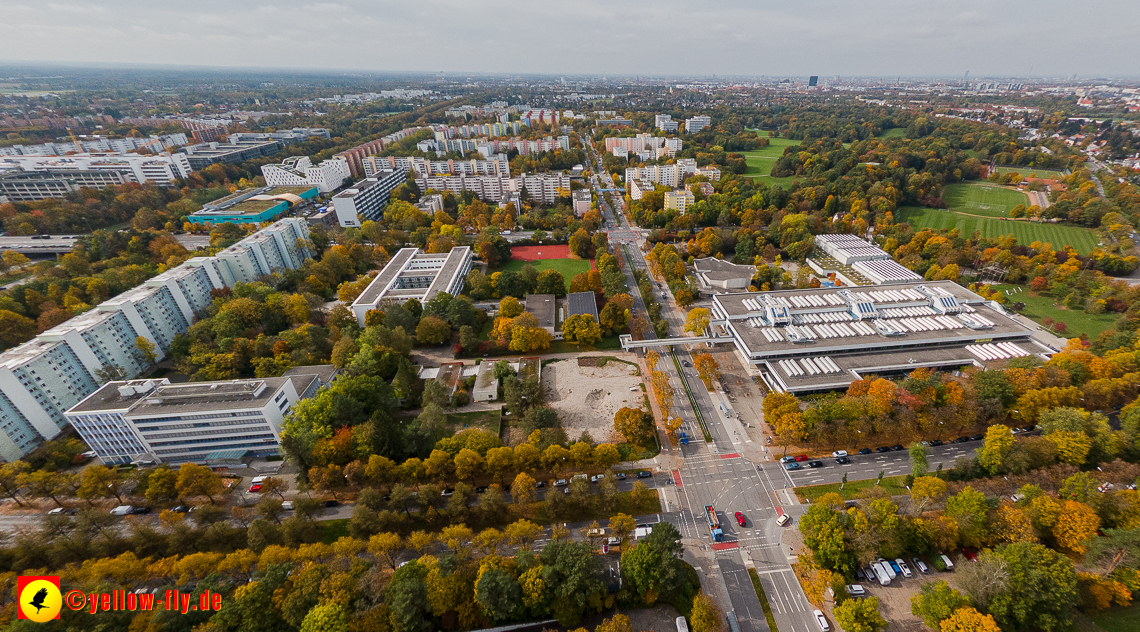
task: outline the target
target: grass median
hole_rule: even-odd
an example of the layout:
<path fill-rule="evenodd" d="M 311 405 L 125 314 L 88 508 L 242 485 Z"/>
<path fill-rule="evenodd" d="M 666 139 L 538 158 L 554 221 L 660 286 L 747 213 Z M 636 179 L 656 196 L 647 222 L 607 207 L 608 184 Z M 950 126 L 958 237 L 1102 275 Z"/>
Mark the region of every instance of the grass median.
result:
<path fill-rule="evenodd" d="M 845 484 L 841 483 L 833 483 L 807 486 L 795 488 L 795 492 L 800 500 L 813 502 L 824 495 L 830 493 L 837 493 L 845 500 L 859 499 L 869 497 L 876 486 L 877 478 L 850 481 Z M 895 476 L 885 476 L 878 486 L 892 496 L 905 494 L 909 493 L 904 484 L 905 480 L 905 474 Z"/>
<path fill-rule="evenodd" d="M 778 628 L 775 621 L 771 608 L 764 591 L 757 572 L 754 568 L 749 568 L 748 572 L 756 594 L 761 605 L 770 631 L 777 632 Z"/>

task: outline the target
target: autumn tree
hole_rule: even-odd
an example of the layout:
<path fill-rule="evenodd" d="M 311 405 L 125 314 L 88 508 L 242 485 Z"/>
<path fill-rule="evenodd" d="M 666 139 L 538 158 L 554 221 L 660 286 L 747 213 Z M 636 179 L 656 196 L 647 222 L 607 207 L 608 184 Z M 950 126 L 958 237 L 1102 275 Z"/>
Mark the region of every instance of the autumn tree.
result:
<path fill-rule="evenodd" d="M 215 473 L 208 468 L 194 463 L 185 463 L 180 466 L 177 482 L 178 497 L 183 498 L 197 496 L 206 496 L 212 505 L 215 501 L 214 496 L 220 494 L 223 489 L 222 481 Z"/>
<path fill-rule="evenodd" d="M 712 381 L 720 378 L 720 372 L 719 365 L 716 360 L 710 353 L 700 353 L 693 356 L 693 365 L 696 370 L 700 378 L 705 384 L 708 390 L 712 391 Z"/>
<path fill-rule="evenodd" d="M 655 434 L 655 423 L 652 415 L 647 412 L 636 408 L 624 407 L 615 414 L 614 427 L 630 444 L 642 446 L 648 445 Z"/>
<path fill-rule="evenodd" d="M 940 622 L 939 632 L 1002 632 L 992 615 L 982 614 L 972 607 L 966 606 L 954 611 L 952 615 Z"/>
<path fill-rule="evenodd" d="M 563 333 L 564 339 L 581 344 L 591 345 L 601 340 L 602 334 L 600 326 L 591 314 L 577 314 L 569 317 L 563 323 Z"/>
<path fill-rule="evenodd" d="M 692 333 L 698 336 L 703 335 L 708 326 L 711 319 L 711 315 L 710 310 L 703 308 L 694 308 L 688 312 L 685 322 L 684 331 Z"/>
<path fill-rule="evenodd" d="M 920 588 L 920 593 L 911 598 L 911 613 L 923 620 L 926 625 L 932 628 L 937 629 L 942 621 L 949 618 L 957 609 L 969 605 L 969 599 L 958 591 L 950 587 L 945 580 L 936 582 L 923 584 Z"/>
<path fill-rule="evenodd" d="M 886 622 L 879 612 L 879 601 L 877 597 L 870 597 L 866 599 L 851 599 L 844 601 L 836 606 L 833 611 L 837 625 L 846 632 L 877 632 L 886 628 Z"/>
<path fill-rule="evenodd" d="M 978 452 L 977 458 L 979 465 L 988 470 L 991 475 L 996 474 L 1002 469 L 1006 458 L 1013 446 L 1014 442 L 1013 436 L 1009 427 L 996 423 L 988 428 L 983 446 Z"/>

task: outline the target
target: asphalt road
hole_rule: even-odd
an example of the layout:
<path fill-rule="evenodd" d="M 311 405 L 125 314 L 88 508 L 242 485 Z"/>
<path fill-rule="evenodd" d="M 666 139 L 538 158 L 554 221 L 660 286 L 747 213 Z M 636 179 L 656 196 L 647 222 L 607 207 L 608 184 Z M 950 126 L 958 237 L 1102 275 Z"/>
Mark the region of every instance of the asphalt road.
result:
<path fill-rule="evenodd" d="M 886 476 L 909 474 L 911 470 L 908 451 L 903 450 L 894 452 L 860 455 L 853 452 L 849 457 L 851 463 L 843 465 L 837 464 L 831 456 L 810 458 L 824 462 L 823 467 L 816 469 L 809 468 L 806 462 L 801 463 L 802 469 L 788 472 L 779 462 L 767 462 L 762 465 L 771 471 L 771 475 L 786 478 L 792 486 L 800 486 L 840 482 L 846 472 L 849 481 L 877 478 L 880 471 Z M 956 459 L 960 457 L 972 457 L 975 450 L 981 446 L 982 441 L 972 441 L 964 444 L 951 444 L 928 448 L 928 464 L 930 472 L 937 471 L 940 464 L 945 470 L 953 467 Z"/>

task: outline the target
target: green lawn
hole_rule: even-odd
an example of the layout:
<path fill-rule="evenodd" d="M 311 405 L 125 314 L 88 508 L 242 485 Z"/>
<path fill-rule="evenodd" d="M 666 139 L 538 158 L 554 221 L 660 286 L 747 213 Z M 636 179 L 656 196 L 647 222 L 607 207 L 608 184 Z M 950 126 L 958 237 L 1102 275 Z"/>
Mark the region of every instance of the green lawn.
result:
<path fill-rule="evenodd" d="M 1135 603 L 1129 607 L 1108 609 L 1093 617 L 1096 626 L 1108 632 L 1140 632 L 1140 603 Z"/>
<path fill-rule="evenodd" d="M 501 413 L 497 410 L 489 410 L 487 411 L 476 411 L 460 413 L 452 413 L 446 415 L 449 428 L 453 434 L 469 428 L 479 428 L 496 434 L 500 433 Z"/>
<path fill-rule="evenodd" d="M 892 128 L 886 130 L 877 137 L 880 139 L 901 138 L 905 138 L 906 134 L 906 128 Z"/>
<path fill-rule="evenodd" d="M 616 350 L 621 349 L 620 338 L 616 335 L 601 339 L 596 345 L 582 345 L 562 340 L 556 341 L 551 341 L 550 347 L 545 353 L 586 353 L 599 350 Z"/>
<path fill-rule="evenodd" d="M 958 229 L 965 238 L 971 236 L 976 229 L 983 238 L 996 238 L 1007 235 L 1013 235 L 1019 244 L 1028 246 L 1035 241 L 1050 243 L 1054 249 L 1060 249 L 1066 245 L 1071 246 L 1082 254 L 1088 254 L 1097 246 L 1098 242 L 1095 232 L 1090 229 L 1072 226 L 1022 221 L 1006 221 L 994 218 L 973 217 L 945 210 L 915 207 L 900 207 L 895 216 L 897 222 L 909 222 L 916 231 L 923 228 L 942 229 Z"/>
<path fill-rule="evenodd" d="M 1023 192 L 1001 187 L 978 184 L 953 184 L 945 187 L 941 198 L 951 210 L 963 213 L 993 217 L 1008 217 L 1011 210 L 1019 204 L 1027 207 L 1029 203 L 1028 196 Z"/>
<path fill-rule="evenodd" d="M 1051 179 L 1057 179 L 1064 176 L 1062 171 L 1058 170 L 1033 167 L 996 167 L 996 171 L 1002 174 L 1017 173 L 1027 178 L 1032 177 Z"/>
<path fill-rule="evenodd" d="M 1037 294 L 1021 286 L 1002 284 L 993 287 L 1002 291 L 1019 288 L 1026 290 L 1008 295 L 1006 305 L 1022 301 L 1027 306 L 1019 313 L 1039 323 L 1046 317 L 1067 324 L 1067 331 L 1060 336 L 1065 338 L 1078 337 L 1082 332 L 1094 340 L 1100 332 L 1113 327 L 1120 315 L 1113 313 L 1089 314 L 1081 310 L 1064 308 L 1061 304 L 1061 299 L 1057 299 L 1046 294 Z"/>
<path fill-rule="evenodd" d="M 770 173 L 775 161 L 782 156 L 786 146 L 799 145 L 801 141 L 782 138 L 769 138 L 770 146 L 759 150 L 746 152 L 738 152 L 745 156 L 747 166 L 744 176 L 762 177 L 765 183 L 787 185 L 793 181 L 795 177 L 772 177 Z"/>
<path fill-rule="evenodd" d="M 590 264 L 589 260 L 573 259 L 545 259 L 531 262 L 516 260 L 512 260 L 500 267 L 498 271 L 520 272 L 525 265 L 530 265 L 540 272 L 547 269 L 554 269 L 561 273 L 568 288 L 573 277 L 577 274 L 590 271 Z"/>
<path fill-rule="evenodd" d="M 851 481 L 843 485 L 843 490 L 839 489 L 842 484 L 837 483 L 800 487 L 795 488 L 796 495 L 803 500 L 813 501 L 828 493 L 837 493 L 845 500 L 855 499 L 867 497 L 875 487 L 876 479 Z M 905 476 L 900 475 L 896 476 L 885 476 L 879 486 L 891 495 L 904 495 L 909 493 L 904 484 Z"/>

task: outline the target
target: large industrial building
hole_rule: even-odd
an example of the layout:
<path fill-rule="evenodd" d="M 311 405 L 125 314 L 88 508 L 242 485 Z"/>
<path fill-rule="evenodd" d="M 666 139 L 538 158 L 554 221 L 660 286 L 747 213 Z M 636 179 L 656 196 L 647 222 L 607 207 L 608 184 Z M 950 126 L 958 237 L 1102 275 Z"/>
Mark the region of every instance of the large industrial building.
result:
<path fill-rule="evenodd" d="M 816 235 L 814 239 L 816 248 L 807 258 L 806 263 L 818 274 L 836 279 L 844 284 L 851 286 L 884 285 L 922 281 L 922 277 L 904 266 L 894 261 L 889 254 L 876 246 L 854 235 L 846 234 Z"/>
<path fill-rule="evenodd" d="M 351 306 L 361 326 L 365 326 L 366 313 L 388 303 L 402 303 L 412 298 L 418 299 L 422 305 L 441 292 L 447 292 L 455 297 L 463 290 L 466 275 L 470 272 L 472 264 L 472 249 L 468 246 L 457 246 L 448 253 L 431 254 L 423 252 L 417 248 L 405 248 L 396 252 L 388 263 L 377 275 Z"/>
<path fill-rule="evenodd" d="M 716 336 L 728 336 L 748 369 L 763 379 L 769 389 L 780 392 L 801 393 L 845 388 L 853 381 L 872 375 L 905 373 L 921 367 L 949 369 L 1032 355 L 1044 358 L 1054 351 L 1031 339 L 1032 331 L 1005 313 L 1000 306 L 950 281 L 919 282 L 876 287 L 834 288 L 719 294 L 713 295 L 713 329 Z"/>
<path fill-rule="evenodd" d="M 191 214 L 189 218 L 192 223 L 219 224 L 228 222 L 233 223 L 260 223 L 269 221 L 306 202 L 317 199 L 319 192 L 316 186 L 274 186 L 246 189 L 206 204 L 198 211 Z"/>
<path fill-rule="evenodd" d="M 105 183 L 93 175 L 84 180 L 85 174 L 80 172 L 109 172 L 116 174 L 111 177 L 139 183 L 150 182 L 160 186 L 175 186 L 179 179 L 190 177 L 193 167 L 185 154 L 179 153 L 170 155 L 112 154 L 86 153 L 61 156 L 0 156 L 0 172 L 35 172 L 39 174 L 57 174 L 79 180 L 82 186 L 97 186 Z"/>
<path fill-rule="evenodd" d="M 238 282 L 250 282 L 274 271 L 299 268 L 310 253 L 302 247 L 309 235 L 306 221 L 292 218 L 279 221 L 211 257 L 196 257 L 46 331 L 27 342 L 0 354 L 0 459 L 17 460 L 44 440 L 56 437 L 67 421 L 63 414 L 109 379 L 131 379 L 149 368 L 136 342 L 141 337 L 154 344 L 157 361 L 163 359 L 175 336 L 185 331 L 212 303 L 211 290 L 233 287 Z"/>

